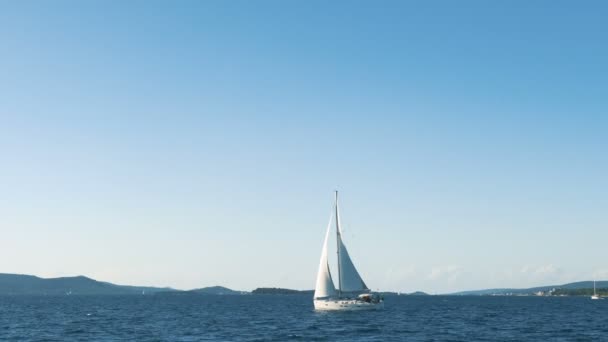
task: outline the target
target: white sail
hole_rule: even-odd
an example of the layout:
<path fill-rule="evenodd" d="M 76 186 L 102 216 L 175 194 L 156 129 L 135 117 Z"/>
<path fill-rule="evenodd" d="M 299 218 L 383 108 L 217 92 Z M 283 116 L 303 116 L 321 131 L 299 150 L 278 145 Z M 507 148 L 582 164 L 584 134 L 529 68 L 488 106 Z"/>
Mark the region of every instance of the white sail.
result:
<path fill-rule="evenodd" d="M 314 298 L 324 298 L 334 296 L 336 295 L 336 291 L 331 275 L 328 262 L 328 248 L 329 236 L 331 225 L 331 217 L 328 226 L 325 238 L 321 255 L 315 290 Z"/>
<path fill-rule="evenodd" d="M 340 251 L 339 255 L 340 271 L 340 288 L 341 292 L 360 292 L 369 290 L 356 269 L 351 259 L 345 246 L 339 237 L 339 245 Z"/>
<path fill-rule="evenodd" d="M 336 193 L 336 221 L 338 257 L 339 269 L 339 288 L 340 292 L 361 292 L 369 290 L 356 269 L 341 238 L 342 231 L 341 229 L 339 212 L 338 207 L 337 191 Z"/>

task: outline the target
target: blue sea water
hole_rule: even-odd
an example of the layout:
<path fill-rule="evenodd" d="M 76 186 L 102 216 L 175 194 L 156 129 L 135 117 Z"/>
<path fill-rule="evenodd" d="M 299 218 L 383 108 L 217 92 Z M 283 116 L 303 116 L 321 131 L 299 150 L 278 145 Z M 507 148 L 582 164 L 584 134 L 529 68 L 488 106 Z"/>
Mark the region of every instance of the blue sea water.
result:
<path fill-rule="evenodd" d="M 310 296 L 288 295 L 207 296 L 185 295 L 169 296 L 151 295 L 147 296 L 17 296 L 0 297 L 0 340 L 29 341 L 608 341 L 608 300 L 593 301 L 582 297 L 507 297 L 395 296 L 387 297 L 385 310 L 362 312 L 314 312 Z"/>

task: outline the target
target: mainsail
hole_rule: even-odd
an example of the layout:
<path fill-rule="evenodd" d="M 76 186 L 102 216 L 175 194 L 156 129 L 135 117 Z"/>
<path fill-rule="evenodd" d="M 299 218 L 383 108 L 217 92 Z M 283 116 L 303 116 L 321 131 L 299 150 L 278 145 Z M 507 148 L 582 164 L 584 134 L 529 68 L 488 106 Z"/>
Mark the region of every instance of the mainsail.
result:
<path fill-rule="evenodd" d="M 336 290 L 332 279 L 328 261 L 328 249 L 329 235 L 331 227 L 331 217 L 328 225 L 326 234 L 321 255 L 315 290 L 314 299 L 330 297 L 336 295 Z"/>
<path fill-rule="evenodd" d="M 340 293 L 347 292 L 363 292 L 369 290 L 356 269 L 341 238 L 342 231 L 341 230 L 339 213 L 338 208 L 338 204 L 337 191 L 336 194 L 336 221 L 337 239 L 339 274 L 339 287 Z"/>
<path fill-rule="evenodd" d="M 351 259 L 350 258 L 347 250 L 340 238 L 339 246 L 341 250 L 339 255 L 340 269 L 340 292 L 358 292 L 365 291 L 369 290 L 364 282 L 358 273 Z"/>

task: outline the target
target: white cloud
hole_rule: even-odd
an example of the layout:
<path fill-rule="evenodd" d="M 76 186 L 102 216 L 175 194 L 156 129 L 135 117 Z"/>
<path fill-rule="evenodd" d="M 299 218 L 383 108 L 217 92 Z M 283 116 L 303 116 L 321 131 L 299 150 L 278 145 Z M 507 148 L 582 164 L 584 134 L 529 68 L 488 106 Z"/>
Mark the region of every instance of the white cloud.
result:
<path fill-rule="evenodd" d="M 412 265 L 393 265 L 388 268 L 386 272 L 384 272 L 383 281 L 378 284 L 380 286 L 384 289 L 389 290 L 403 290 L 403 287 L 410 285 L 417 280 L 421 278 L 420 273 L 416 266 Z"/>
<path fill-rule="evenodd" d="M 549 264 L 547 265 L 539 266 L 534 272 L 534 274 L 541 276 L 555 275 L 556 274 L 561 272 L 560 268 L 553 265 L 554 264 Z"/>
<path fill-rule="evenodd" d="M 553 275 L 561 272 L 561 268 L 554 265 L 551 263 L 549 264 L 533 266 L 535 265 L 525 265 L 521 267 L 520 273 L 525 274 L 536 276 L 542 276 Z"/>
<path fill-rule="evenodd" d="M 593 271 L 593 277 L 595 280 L 599 280 L 608 279 L 608 269 L 598 269 Z"/>
<path fill-rule="evenodd" d="M 449 265 L 446 266 L 433 267 L 429 273 L 428 278 L 432 280 L 438 280 L 442 279 L 447 281 L 449 283 L 453 283 L 463 272 L 462 267 L 455 265 Z"/>
<path fill-rule="evenodd" d="M 545 264 L 528 264 L 524 265 L 520 268 L 519 275 L 514 274 L 512 278 L 516 287 L 528 287 L 538 285 L 546 285 L 549 283 L 557 283 L 568 282 L 572 280 L 572 276 L 565 273 L 563 268 L 552 263 Z"/>

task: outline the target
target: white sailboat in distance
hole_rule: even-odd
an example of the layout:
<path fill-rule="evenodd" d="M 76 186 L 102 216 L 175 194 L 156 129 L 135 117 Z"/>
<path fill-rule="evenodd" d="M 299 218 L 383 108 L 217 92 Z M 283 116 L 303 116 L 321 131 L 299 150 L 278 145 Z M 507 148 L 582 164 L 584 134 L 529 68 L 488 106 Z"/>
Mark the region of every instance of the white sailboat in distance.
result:
<path fill-rule="evenodd" d="M 591 297 L 592 300 L 597 300 L 601 298 L 597 295 L 596 290 L 596 282 L 594 279 L 593 283 L 594 287 L 593 288 L 594 292 L 593 290 L 593 295 Z"/>
<path fill-rule="evenodd" d="M 338 193 L 336 190 L 335 195 L 335 202 L 327 229 L 321 255 L 313 302 L 316 310 L 361 310 L 382 308 L 384 304 L 383 300 L 378 294 L 372 293 L 360 276 L 352 261 L 342 240 L 341 233 L 338 203 Z M 336 289 L 332 278 L 328 260 L 328 246 L 331 228 L 334 215 L 335 219 L 337 247 L 338 273 L 338 288 Z"/>

